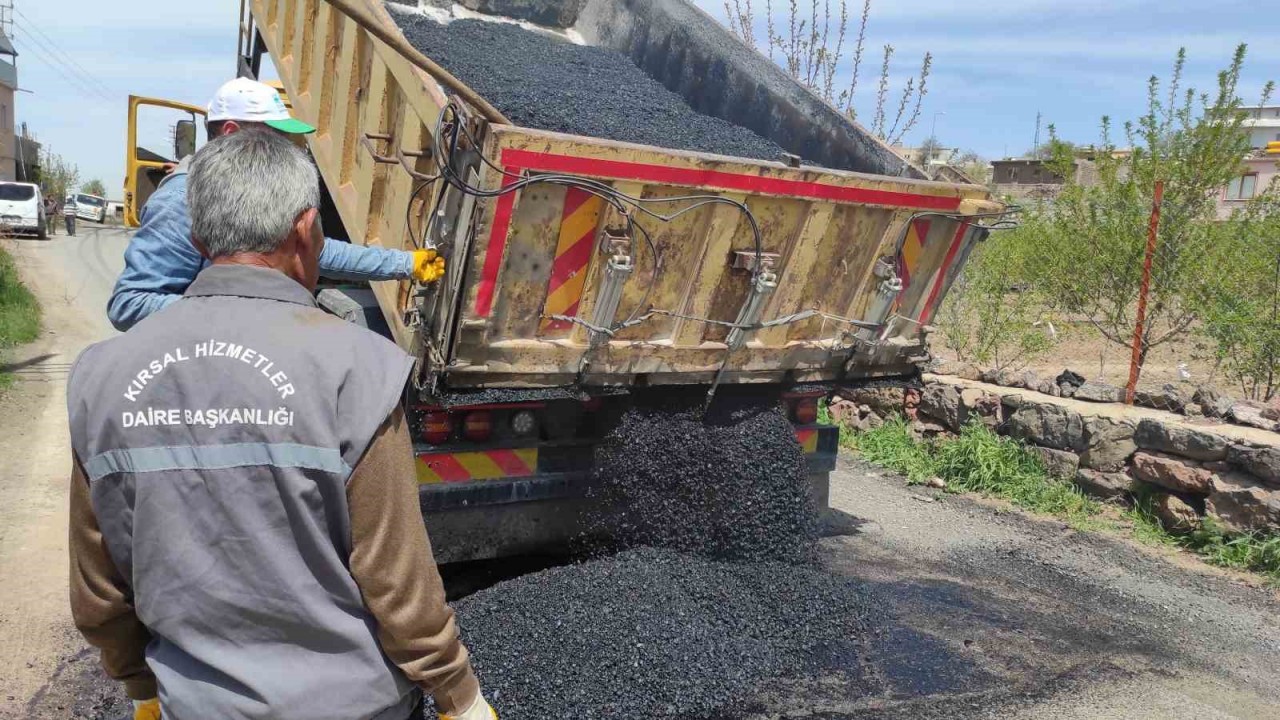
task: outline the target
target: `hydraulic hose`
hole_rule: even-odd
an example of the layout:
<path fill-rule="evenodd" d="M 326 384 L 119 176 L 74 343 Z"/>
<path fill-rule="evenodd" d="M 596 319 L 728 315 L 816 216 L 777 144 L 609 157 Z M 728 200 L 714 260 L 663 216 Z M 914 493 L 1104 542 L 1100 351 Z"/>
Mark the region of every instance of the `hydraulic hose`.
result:
<path fill-rule="evenodd" d="M 497 109 L 457 78 L 415 48 L 399 33 L 390 29 L 369 14 L 365 0 L 324 0 L 330 5 L 410 61 L 416 67 L 420 69 L 475 108 L 491 123 L 511 125 L 511 121 Z"/>

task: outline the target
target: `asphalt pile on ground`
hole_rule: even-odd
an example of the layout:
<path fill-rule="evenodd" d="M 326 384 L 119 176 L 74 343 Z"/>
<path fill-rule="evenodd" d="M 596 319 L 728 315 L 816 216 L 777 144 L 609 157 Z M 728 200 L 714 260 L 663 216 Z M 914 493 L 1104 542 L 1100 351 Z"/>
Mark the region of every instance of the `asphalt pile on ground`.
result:
<path fill-rule="evenodd" d="M 525 127 L 661 147 L 767 160 L 780 160 L 783 148 L 751 131 L 721 119 L 699 114 L 677 95 L 647 75 L 624 55 L 608 49 L 578 45 L 514 25 L 480 20 L 454 20 L 446 25 L 420 14 L 398 11 L 391 13 L 409 42 L 480 94 L 516 124 Z"/>
<path fill-rule="evenodd" d="M 524 576 L 492 587 L 453 603 L 485 694 L 505 720 L 542 720 L 559 716 L 598 720 L 676 717 L 726 720 L 745 716 L 758 707 L 760 694 L 776 679 L 816 674 L 832 657 L 849 657 L 865 630 L 867 599 L 856 584 L 813 569 L 786 564 L 721 562 L 660 549 L 635 549 L 613 556 Z"/>
<path fill-rule="evenodd" d="M 794 436 L 794 429 L 775 398 L 721 396 L 704 412 L 702 390 L 692 393 L 664 389 L 639 398 L 595 452 L 595 484 L 602 512 L 585 523 L 594 537 L 621 547 L 649 546 L 667 548 L 711 558 L 750 562 L 775 561 L 801 562 L 810 558 L 817 536 L 816 512 L 808 495 L 806 459 Z"/>

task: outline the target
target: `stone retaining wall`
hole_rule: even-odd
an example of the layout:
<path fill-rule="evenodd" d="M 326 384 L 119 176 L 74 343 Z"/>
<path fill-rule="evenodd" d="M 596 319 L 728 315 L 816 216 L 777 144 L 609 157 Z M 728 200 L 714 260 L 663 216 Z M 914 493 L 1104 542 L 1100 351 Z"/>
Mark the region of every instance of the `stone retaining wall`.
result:
<path fill-rule="evenodd" d="M 1169 529 L 1189 530 L 1199 525 L 1204 516 L 1214 517 L 1228 532 L 1280 532 L 1280 434 L 1220 425 L 1208 429 L 1175 415 L 1125 406 L 1087 404 L 1035 392 L 1015 392 L 998 386 L 954 378 L 927 376 L 923 388 L 882 387 L 841 389 L 831 406 L 833 417 L 859 430 L 874 427 L 891 415 L 906 415 L 921 436 L 956 433 L 974 417 L 998 433 L 1021 440 L 1042 459 L 1050 474 L 1075 484 L 1090 495 L 1106 500 L 1128 501 L 1139 492 L 1150 492 L 1155 510 Z"/>

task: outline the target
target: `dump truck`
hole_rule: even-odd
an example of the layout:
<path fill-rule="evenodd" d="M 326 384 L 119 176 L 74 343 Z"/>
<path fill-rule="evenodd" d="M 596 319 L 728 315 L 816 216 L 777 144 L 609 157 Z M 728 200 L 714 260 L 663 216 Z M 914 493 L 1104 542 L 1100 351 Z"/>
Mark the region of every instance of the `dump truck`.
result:
<path fill-rule="evenodd" d="M 419 360 L 404 402 L 414 425 L 421 504 L 442 563 L 535 551 L 571 537 L 592 495 L 592 452 L 633 395 L 664 386 L 692 386 L 709 398 L 744 387 L 774 392 L 786 408 L 807 458 L 814 500 L 824 508 L 837 450 L 838 429 L 818 422 L 820 400 L 835 386 L 915 377 L 926 359 L 929 324 L 971 251 L 1003 210 L 980 185 L 937 183 L 686 0 L 481 0 L 385 4 L 377 0 L 242 0 L 237 72 L 257 78 L 268 56 L 295 116 L 318 128 L 307 140 L 331 202 L 328 232 L 371 247 L 434 248 L 447 260 L 447 274 L 439 283 L 388 282 L 320 290 L 321 306 L 387 335 Z M 742 158 L 524 127 L 407 40 L 395 16 L 408 11 L 509 23 L 622 54 L 697 112 L 748 129 L 783 149 L 776 158 Z M 173 158 L 145 157 L 130 134 L 131 219 L 165 163 L 192 149 L 177 147 Z M 199 108 L 167 103 L 196 117 Z"/>

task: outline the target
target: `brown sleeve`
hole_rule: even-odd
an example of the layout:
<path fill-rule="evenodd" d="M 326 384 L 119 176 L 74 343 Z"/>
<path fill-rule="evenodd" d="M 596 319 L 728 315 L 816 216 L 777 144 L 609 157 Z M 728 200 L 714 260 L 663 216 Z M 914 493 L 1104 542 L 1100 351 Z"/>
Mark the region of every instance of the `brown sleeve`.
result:
<path fill-rule="evenodd" d="M 479 687 L 457 629 L 453 611 L 446 603 L 444 589 L 432 552 L 420 510 L 413 453 L 403 409 L 396 409 L 378 432 L 350 479 L 347 488 L 352 534 L 351 571 L 378 626 L 378 637 L 384 651 L 413 681 L 434 696 L 439 711 L 452 714 L 467 709 L 479 694 Z"/>
<path fill-rule="evenodd" d="M 101 650 L 101 664 L 109 676 L 124 683 L 126 692 L 131 699 L 146 700 L 157 696 L 156 680 L 145 662 L 145 650 L 151 636 L 136 614 L 128 587 L 108 552 L 91 503 L 89 482 L 78 459 L 73 459 L 70 495 L 70 597 L 72 614 L 77 627 L 89 643 Z"/>

